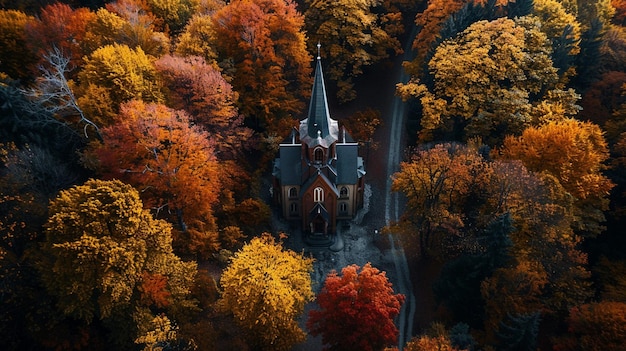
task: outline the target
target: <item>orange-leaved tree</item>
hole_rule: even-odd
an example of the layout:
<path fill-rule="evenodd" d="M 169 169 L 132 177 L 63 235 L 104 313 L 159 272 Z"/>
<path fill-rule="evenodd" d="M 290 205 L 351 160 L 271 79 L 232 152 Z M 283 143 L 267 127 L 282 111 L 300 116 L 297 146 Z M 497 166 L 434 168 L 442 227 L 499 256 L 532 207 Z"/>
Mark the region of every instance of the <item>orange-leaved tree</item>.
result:
<path fill-rule="evenodd" d="M 401 305 L 404 301 L 404 295 L 394 293 L 392 285 L 384 273 L 368 263 L 361 268 L 355 264 L 343 268 L 340 276 L 334 270 L 327 276 L 322 289 L 317 298 L 320 309 L 310 311 L 307 326 L 313 336 L 321 335 L 326 350 L 353 350 L 374 351 L 393 344 L 397 342 L 398 330 L 394 323 L 394 318 L 399 314 Z"/>
<path fill-rule="evenodd" d="M 224 310 L 233 314 L 238 325 L 244 329 L 251 344 L 262 350 L 290 350 L 293 345 L 306 339 L 306 334 L 299 328 L 297 318 L 303 313 L 305 304 L 311 301 L 314 296 L 311 286 L 312 259 L 282 247 L 282 243 L 276 243 L 270 234 L 265 233 L 260 237 L 254 238 L 239 251 L 235 255 L 223 273 L 220 281 L 223 291 L 222 297 L 218 304 Z"/>
<path fill-rule="evenodd" d="M 589 122 L 583 122 L 570 118 L 559 121 L 554 121 L 541 126 L 528 128 L 518 137 L 510 136 L 505 139 L 503 148 L 500 153 L 502 158 L 521 160 L 528 169 L 535 172 L 545 172 L 555 177 L 563 188 L 575 198 L 578 219 L 576 228 L 578 232 L 587 236 L 594 236 L 600 233 L 602 228 L 599 223 L 605 220 L 603 211 L 608 209 L 608 194 L 614 185 L 602 172 L 607 167 L 603 164 L 609 157 L 608 147 L 602 131 L 597 125 Z"/>
<path fill-rule="evenodd" d="M 81 66 L 83 56 L 88 53 L 84 49 L 84 40 L 86 35 L 87 29 L 96 17 L 95 13 L 86 8 L 72 9 L 69 5 L 58 2 L 43 8 L 38 20 L 27 27 L 29 38 L 29 44 L 42 56 L 54 48 L 59 49 L 65 55 L 69 57 L 73 66 Z"/>
<path fill-rule="evenodd" d="M 238 111 L 235 105 L 238 95 L 215 67 L 207 64 L 203 58 L 194 56 L 184 58 L 175 56 L 165 55 L 155 63 L 157 69 L 161 74 L 168 89 L 169 106 L 175 109 L 184 110 L 188 112 L 194 122 L 202 126 L 214 137 L 221 159 L 232 159 L 251 138 L 252 131 L 243 126 L 243 116 L 239 115 Z"/>
<path fill-rule="evenodd" d="M 213 206 L 217 201 L 220 190 L 219 170 L 212 143 L 209 134 L 197 126 L 193 126 L 185 112 L 171 109 L 159 104 L 147 104 L 141 101 L 136 100 L 122 105 L 118 123 L 103 130 L 103 143 L 95 147 L 93 152 L 99 161 L 100 171 L 108 178 L 118 178 L 126 181 L 139 189 L 147 206 L 154 210 L 158 216 L 167 218 L 177 224 L 176 228 L 183 232 L 188 232 L 189 238 L 183 241 L 181 236 L 175 237 L 177 244 L 185 245 L 187 249 L 205 256 L 212 250 L 217 249 L 217 236 L 213 214 Z"/>
<path fill-rule="evenodd" d="M 554 350 L 559 351 L 589 350 L 593 351 L 610 350 L 621 350 L 626 343 L 626 334 L 624 331 L 624 326 L 626 322 L 626 303 L 620 302 L 602 301 L 600 302 L 585 304 L 571 309 L 568 320 L 568 334 L 557 340 Z"/>
<path fill-rule="evenodd" d="M 303 100 L 309 94 L 311 65 L 310 54 L 306 51 L 305 36 L 303 31 L 304 17 L 297 11 L 295 3 L 291 0 L 234 0 L 214 14 L 214 28 L 217 38 L 217 44 L 221 59 L 232 59 L 235 69 L 232 82 L 235 89 L 240 95 L 240 111 L 248 118 L 255 122 L 259 128 L 283 133 L 294 123 L 293 116 L 297 116 L 305 106 Z"/>

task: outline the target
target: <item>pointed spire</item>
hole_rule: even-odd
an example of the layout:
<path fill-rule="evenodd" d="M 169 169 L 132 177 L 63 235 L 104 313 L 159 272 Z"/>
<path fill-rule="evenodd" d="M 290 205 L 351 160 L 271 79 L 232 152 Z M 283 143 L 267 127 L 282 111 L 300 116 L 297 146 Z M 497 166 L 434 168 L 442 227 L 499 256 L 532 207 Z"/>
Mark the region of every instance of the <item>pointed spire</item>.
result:
<path fill-rule="evenodd" d="M 320 145 L 328 147 L 337 140 L 339 136 L 338 131 L 338 125 L 337 121 L 332 119 L 329 112 L 320 55 L 321 44 L 317 43 L 318 54 L 315 71 L 314 80 L 307 118 L 301 122 L 300 132 L 302 140 L 311 146 Z"/>

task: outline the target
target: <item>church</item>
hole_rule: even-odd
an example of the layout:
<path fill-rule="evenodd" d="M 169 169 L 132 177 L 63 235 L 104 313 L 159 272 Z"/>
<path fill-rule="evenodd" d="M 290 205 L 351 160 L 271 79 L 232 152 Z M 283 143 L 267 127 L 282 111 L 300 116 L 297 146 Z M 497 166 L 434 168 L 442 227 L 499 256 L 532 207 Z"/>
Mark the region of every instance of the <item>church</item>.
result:
<path fill-rule="evenodd" d="M 329 246 L 334 243 L 337 232 L 337 222 L 341 220 L 351 220 L 363 205 L 365 168 L 362 157 L 358 157 L 358 143 L 353 140 L 347 131 L 330 117 L 320 57 L 318 53 L 311 96 L 307 118 L 300 121 L 299 129 L 293 128 L 290 135 L 279 147 L 279 154 L 273 164 L 273 195 L 275 203 L 281 208 L 283 217 L 288 221 L 300 221 L 305 243 L 310 245 L 321 246 Z"/>

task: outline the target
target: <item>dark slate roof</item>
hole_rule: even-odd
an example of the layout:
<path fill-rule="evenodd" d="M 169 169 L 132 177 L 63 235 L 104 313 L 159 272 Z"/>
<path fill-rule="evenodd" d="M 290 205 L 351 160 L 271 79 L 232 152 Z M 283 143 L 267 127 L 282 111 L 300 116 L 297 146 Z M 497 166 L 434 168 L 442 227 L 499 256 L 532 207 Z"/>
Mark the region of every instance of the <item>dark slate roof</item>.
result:
<path fill-rule="evenodd" d="M 301 155 L 301 148 L 300 144 L 280 144 L 279 157 L 275 162 L 275 169 L 274 173 L 278 176 L 282 185 L 300 185 L 302 176 Z"/>
<path fill-rule="evenodd" d="M 358 171 L 358 143 L 337 143 L 336 148 L 337 158 L 336 162 L 337 174 L 337 184 L 355 184 L 359 178 Z"/>
<path fill-rule="evenodd" d="M 325 208 L 321 203 L 316 203 L 316 204 L 312 209 L 309 214 L 309 218 L 313 219 L 317 216 L 321 216 L 322 217 L 324 221 L 329 222 L 330 220 L 330 216 L 326 209 Z"/>
<path fill-rule="evenodd" d="M 328 148 L 334 142 L 339 138 L 339 133 L 338 122 L 331 118 L 328 106 L 320 57 L 318 57 L 315 72 L 314 80 L 307 118 L 300 122 L 300 139 L 310 147 L 314 147 L 318 145 Z"/>

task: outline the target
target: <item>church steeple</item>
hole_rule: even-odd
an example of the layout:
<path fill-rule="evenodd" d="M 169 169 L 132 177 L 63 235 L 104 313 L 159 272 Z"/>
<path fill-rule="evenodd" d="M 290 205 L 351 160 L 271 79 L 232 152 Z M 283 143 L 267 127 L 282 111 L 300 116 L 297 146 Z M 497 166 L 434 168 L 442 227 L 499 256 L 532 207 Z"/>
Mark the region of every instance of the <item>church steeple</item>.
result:
<path fill-rule="evenodd" d="M 301 120 L 300 129 L 300 139 L 305 142 L 311 147 L 318 145 L 325 147 L 329 147 L 333 143 L 338 140 L 338 125 L 337 121 L 332 119 L 329 112 L 327 99 L 321 63 L 320 50 L 321 45 L 317 43 L 318 53 L 313 84 L 307 119 Z"/>

